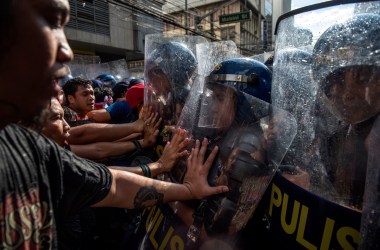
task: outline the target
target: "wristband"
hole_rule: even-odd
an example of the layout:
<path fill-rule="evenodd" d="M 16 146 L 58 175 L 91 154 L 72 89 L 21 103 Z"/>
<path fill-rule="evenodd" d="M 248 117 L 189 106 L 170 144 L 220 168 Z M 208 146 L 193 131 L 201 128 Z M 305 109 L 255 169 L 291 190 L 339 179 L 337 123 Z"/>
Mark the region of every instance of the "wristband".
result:
<path fill-rule="evenodd" d="M 151 176 L 151 172 L 148 166 L 146 165 L 148 164 L 140 164 L 140 168 L 142 169 L 143 173 L 144 176 L 150 178 Z"/>
<path fill-rule="evenodd" d="M 138 152 L 142 151 L 142 148 L 140 142 L 138 140 L 134 140 L 132 141 L 133 143 L 136 147 L 136 151 Z"/>

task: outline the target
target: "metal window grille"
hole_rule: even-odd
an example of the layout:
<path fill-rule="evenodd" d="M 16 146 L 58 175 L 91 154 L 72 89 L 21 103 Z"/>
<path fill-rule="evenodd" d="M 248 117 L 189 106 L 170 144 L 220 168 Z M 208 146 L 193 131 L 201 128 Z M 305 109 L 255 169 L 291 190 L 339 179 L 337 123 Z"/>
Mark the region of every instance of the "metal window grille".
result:
<path fill-rule="evenodd" d="M 67 26 L 68 27 L 89 32 L 110 36 L 110 24 L 109 9 L 108 2 L 100 0 L 69 0 L 71 8 L 70 13 L 70 20 Z"/>

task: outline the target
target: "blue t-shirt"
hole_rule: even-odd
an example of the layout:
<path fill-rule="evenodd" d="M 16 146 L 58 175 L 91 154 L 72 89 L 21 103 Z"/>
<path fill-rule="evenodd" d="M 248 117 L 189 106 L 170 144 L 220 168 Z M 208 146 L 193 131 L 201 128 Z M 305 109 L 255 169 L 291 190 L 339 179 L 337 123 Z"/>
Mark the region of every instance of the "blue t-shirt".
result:
<path fill-rule="evenodd" d="M 132 109 L 129 104 L 125 101 L 118 101 L 107 107 L 106 110 L 110 113 L 111 119 L 110 123 L 118 124 L 119 123 L 127 123 L 132 122 L 135 120 L 135 116 Z"/>

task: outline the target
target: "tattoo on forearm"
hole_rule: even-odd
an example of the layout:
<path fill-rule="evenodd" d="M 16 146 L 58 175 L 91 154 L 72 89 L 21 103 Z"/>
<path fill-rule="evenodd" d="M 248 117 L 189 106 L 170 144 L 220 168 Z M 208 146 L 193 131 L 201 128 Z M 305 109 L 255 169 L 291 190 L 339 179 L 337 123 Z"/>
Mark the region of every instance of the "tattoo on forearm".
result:
<path fill-rule="evenodd" d="M 140 208 L 149 207 L 155 205 L 164 203 L 163 202 L 163 194 L 156 191 L 158 190 L 152 186 L 150 187 L 142 187 L 137 193 L 135 197 L 134 203 L 134 207 L 136 208 Z"/>

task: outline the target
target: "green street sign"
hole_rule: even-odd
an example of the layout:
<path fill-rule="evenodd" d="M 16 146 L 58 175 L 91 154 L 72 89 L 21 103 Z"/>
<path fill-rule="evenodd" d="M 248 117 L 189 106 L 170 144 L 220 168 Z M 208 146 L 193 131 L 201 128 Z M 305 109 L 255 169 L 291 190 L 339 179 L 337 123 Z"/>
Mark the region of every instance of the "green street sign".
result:
<path fill-rule="evenodd" d="M 219 16 L 219 24 L 226 24 L 236 22 L 240 22 L 248 20 L 252 20 L 251 19 L 252 16 L 251 11 L 247 11 L 243 12 L 235 13 L 224 15 Z"/>

